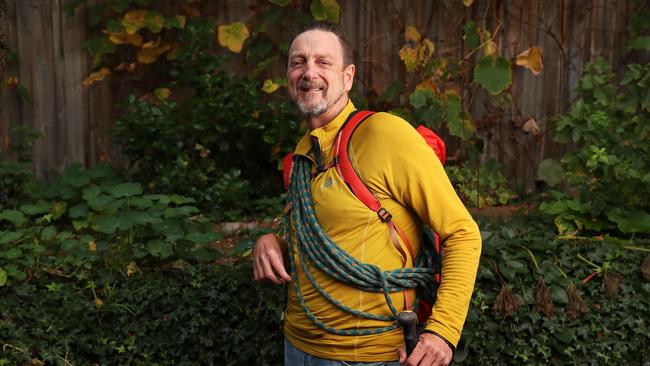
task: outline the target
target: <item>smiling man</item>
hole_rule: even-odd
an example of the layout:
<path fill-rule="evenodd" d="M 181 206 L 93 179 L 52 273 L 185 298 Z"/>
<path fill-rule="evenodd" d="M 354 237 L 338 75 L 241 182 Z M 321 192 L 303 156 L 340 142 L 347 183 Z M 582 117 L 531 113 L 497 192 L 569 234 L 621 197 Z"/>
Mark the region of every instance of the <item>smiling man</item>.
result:
<path fill-rule="evenodd" d="M 334 25 L 318 23 L 311 26 L 294 38 L 289 51 L 287 74 L 289 95 L 307 119 L 309 130 L 296 147 L 294 156 L 308 171 L 305 191 L 314 203 L 305 208 L 298 201 L 292 202 L 289 235 L 286 242 L 271 233 L 258 238 L 253 255 L 255 280 L 280 284 L 289 283 L 287 307 L 285 311 L 285 365 L 333 366 L 338 365 L 446 365 L 450 363 L 453 349 L 458 343 L 470 300 L 479 260 L 481 244 L 478 228 L 456 194 L 434 152 L 408 122 L 387 113 L 374 113 L 354 131 L 348 149 L 355 170 L 372 193 L 392 216 L 391 226 L 355 196 L 342 178 L 332 152 L 338 133 L 355 108 L 348 95 L 353 83 L 355 71 L 350 46 Z M 415 258 L 401 250 L 403 244 L 410 242 L 413 253 L 419 253 L 423 224 L 433 228 L 440 237 L 445 248 L 442 266 L 442 279 L 435 304 L 413 351 L 407 358 L 402 329 L 394 325 L 394 313 L 412 308 L 416 290 L 408 287 L 387 293 L 358 286 L 359 268 L 389 274 L 414 267 Z M 298 197 L 299 184 L 295 184 L 293 171 L 289 197 Z M 400 239 L 396 239 L 391 230 L 393 224 L 401 229 Z M 326 246 L 337 254 L 329 257 L 320 251 Z M 286 258 L 291 262 L 291 269 L 285 267 Z M 304 250 L 311 245 L 316 254 Z M 347 268 L 347 262 L 357 263 Z"/>

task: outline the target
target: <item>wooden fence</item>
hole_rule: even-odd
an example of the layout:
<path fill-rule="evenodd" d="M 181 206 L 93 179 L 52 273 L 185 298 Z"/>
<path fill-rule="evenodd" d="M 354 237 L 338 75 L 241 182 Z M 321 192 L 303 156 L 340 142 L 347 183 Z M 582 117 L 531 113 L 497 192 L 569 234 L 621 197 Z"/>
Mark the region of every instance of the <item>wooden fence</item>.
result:
<path fill-rule="evenodd" d="M 627 20 L 639 6 L 632 0 L 476 0 L 471 7 L 464 7 L 461 0 L 340 0 L 342 28 L 350 37 L 356 51 L 359 80 L 367 90 L 380 91 L 395 81 L 404 80 L 405 70 L 397 55 L 404 37 L 396 30 L 403 24 L 414 26 L 435 43 L 438 50 L 451 50 L 462 42 L 461 25 L 474 18 L 480 27 L 491 31 L 500 28 L 496 39 L 501 54 L 510 59 L 531 46 L 540 46 L 544 55 L 544 69 L 538 77 L 520 68 L 515 72 L 512 86 L 513 106 L 481 132 L 487 150 L 482 159 L 495 158 L 502 164 L 505 175 L 521 188 L 529 190 L 534 188 L 538 163 L 545 158 L 562 156 L 564 147 L 553 144 L 549 126 L 551 118 L 567 110 L 575 96 L 573 92 L 584 63 L 602 55 L 617 70 L 623 65 L 627 38 Z M 6 4 L 7 18 L 5 39 L 9 49 L 17 54 L 17 61 L 7 61 L 7 75 L 18 79 L 28 92 L 28 100 L 19 99 L 14 91 L 4 90 L 1 95 L 0 140 L 4 149 L 9 142 L 8 131 L 11 126 L 27 124 L 43 135 L 34 147 L 34 170 L 40 177 L 49 177 L 73 162 L 89 166 L 101 160 L 120 161 L 119 149 L 111 142 L 109 130 L 120 111 L 114 105 L 126 97 L 130 89 L 113 81 L 104 81 L 86 89 L 81 83 L 89 73 L 90 61 L 82 46 L 90 31 L 84 10 L 79 10 L 73 18 L 63 13 L 64 0 L 0 0 Z M 218 22 L 246 21 L 249 16 L 247 2 L 230 0 L 210 6 Z M 542 135 L 534 136 L 522 130 L 522 123 L 533 117 L 542 129 Z M 485 98 L 477 98 L 471 107 L 475 119 L 483 118 Z"/>

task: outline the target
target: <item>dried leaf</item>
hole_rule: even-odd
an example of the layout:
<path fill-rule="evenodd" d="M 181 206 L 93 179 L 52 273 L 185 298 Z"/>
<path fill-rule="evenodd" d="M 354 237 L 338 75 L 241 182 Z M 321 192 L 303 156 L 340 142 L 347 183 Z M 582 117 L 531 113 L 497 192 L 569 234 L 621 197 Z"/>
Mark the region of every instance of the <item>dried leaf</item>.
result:
<path fill-rule="evenodd" d="M 522 129 L 526 132 L 536 136 L 542 133 L 539 127 L 534 118 L 530 118 L 530 119 L 526 121 L 522 127 Z"/>
<path fill-rule="evenodd" d="M 133 34 L 137 32 L 137 31 L 145 26 L 145 19 L 147 14 L 147 10 L 131 10 L 124 14 L 122 21 L 122 25 L 125 29 L 126 33 Z"/>
<path fill-rule="evenodd" d="M 124 71 L 133 72 L 135 71 L 137 67 L 137 63 L 133 62 L 131 63 L 122 63 L 115 67 L 114 71 Z"/>
<path fill-rule="evenodd" d="M 428 39 L 424 39 L 420 44 L 417 49 L 417 59 L 418 65 L 424 65 L 429 62 L 435 50 L 435 45 Z"/>
<path fill-rule="evenodd" d="M 130 44 L 138 47 L 142 45 L 143 40 L 141 36 L 137 33 L 133 33 L 131 34 L 126 32 L 118 33 L 113 33 L 104 31 L 109 35 L 109 39 L 112 43 L 120 45 L 123 44 Z"/>
<path fill-rule="evenodd" d="M 399 58 L 404 62 L 407 72 L 411 72 L 414 71 L 417 65 L 417 50 L 411 47 L 405 46 L 399 51 Z"/>
<path fill-rule="evenodd" d="M 83 82 L 83 86 L 87 88 L 88 87 L 94 83 L 102 80 L 111 73 L 109 69 L 106 67 L 102 67 L 101 69 L 97 71 L 90 74 Z"/>
<path fill-rule="evenodd" d="M 487 56 L 493 56 L 495 55 L 498 48 L 497 44 L 493 41 L 491 40 L 486 43 L 484 50 L 484 54 Z"/>
<path fill-rule="evenodd" d="M 249 31 L 244 23 L 240 22 L 236 22 L 229 25 L 222 25 L 218 27 L 218 41 L 220 45 L 227 48 L 232 52 L 237 53 L 241 52 L 243 45 L 245 41 L 249 36 Z"/>
<path fill-rule="evenodd" d="M 650 254 L 648 254 L 645 259 L 641 267 L 641 270 L 646 280 L 650 281 Z"/>
<path fill-rule="evenodd" d="M 129 277 L 136 273 L 138 269 L 134 261 L 130 261 L 132 262 L 129 262 L 126 268 L 126 273 Z"/>
<path fill-rule="evenodd" d="M 568 297 L 569 301 L 565 309 L 568 318 L 572 320 L 576 319 L 583 314 L 589 312 L 589 308 L 586 304 L 575 286 L 572 283 L 568 288 Z"/>
<path fill-rule="evenodd" d="M 90 252 L 95 252 L 96 250 L 96 244 L 95 240 L 90 240 L 88 243 L 88 248 Z"/>
<path fill-rule="evenodd" d="M 469 7 L 473 4 L 474 0 L 463 0 L 463 3 L 465 7 Z"/>
<path fill-rule="evenodd" d="M 104 302 L 99 298 L 95 298 L 95 302 L 94 300 L 96 306 L 99 307 L 100 307 L 104 305 Z"/>
<path fill-rule="evenodd" d="M 609 271 L 605 271 L 604 273 L 603 286 L 604 284 L 606 294 L 611 298 L 616 298 L 618 295 L 620 287 L 620 284 L 622 280 L 622 276 L 615 272 Z"/>
<path fill-rule="evenodd" d="M 172 44 L 161 42 L 160 40 L 154 41 L 143 44 L 141 49 L 137 53 L 137 57 L 139 62 L 144 64 L 148 64 L 152 63 L 161 55 L 171 49 Z"/>
<path fill-rule="evenodd" d="M 154 90 L 154 95 L 156 98 L 157 99 L 162 101 L 168 99 L 171 94 L 171 91 L 167 88 L 158 88 Z"/>
<path fill-rule="evenodd" d="M 411 26 L 408 26 L 404 34 L 406 42 L 411 42 L 414 44 L 416 44 L 420 42 L 421 36 L 420 34 L 415 27 Z"/>
<path fill-rule="evenodd" d="M 492 309 L 495 315 L 498 313 L 502 314 L 503 318 L 506 318 L 510 316 L 515 313 L 515 311 L 523 305 L 523 301 L 516 295 L 513 294 L 506 286 L 502 285 L 501 289 L 496 297 L 495 302 Z"/>
<path fill-rule="evenodd" d="M 539 47 L 532 47 L 519 54 L 516 58 L 516 65 L 524 67 L 530 69 L 534 75 L 539 75 L 543 68 L 543 61 L 542 52 Z"/>
<path fill-rule="evenodd" d="M 19 80 L 17 77 L 13 76 L 6 78 L 6 84 L 8 88 L 13 88 L 11 89 L 17 88 L 19 84 Z"/>
<path fill-rule="evenodd" d="M 537 285 L 536 294 L 536 303 L 538 311 L 547 317 L 554 317 L 555 313 L 555 307 L 550 294 L 550 289 L 541 277 Z"/>

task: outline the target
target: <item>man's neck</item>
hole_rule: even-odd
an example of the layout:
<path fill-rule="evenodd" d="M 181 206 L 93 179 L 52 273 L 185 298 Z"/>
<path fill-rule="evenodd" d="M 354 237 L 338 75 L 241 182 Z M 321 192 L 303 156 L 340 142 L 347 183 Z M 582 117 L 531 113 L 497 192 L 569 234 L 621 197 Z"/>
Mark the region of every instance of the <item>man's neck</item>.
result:
<path fill-rule="evenodd" d="M 332 107 L 322 114 L 318 116 L 314 117 L 310 117 L 308 120 L 308 125 L 310 130 L 322 127 L 328 124 L 332 121 L 338 116 L 348 103 L 349 99 L 348 95 L 344 94 Z"/>

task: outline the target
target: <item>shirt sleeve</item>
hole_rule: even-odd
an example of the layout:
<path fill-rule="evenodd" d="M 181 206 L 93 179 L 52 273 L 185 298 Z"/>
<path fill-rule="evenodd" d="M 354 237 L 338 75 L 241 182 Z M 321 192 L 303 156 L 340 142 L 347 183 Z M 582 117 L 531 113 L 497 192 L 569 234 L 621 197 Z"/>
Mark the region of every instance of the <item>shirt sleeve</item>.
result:
<path fill-rule="evenodd" d="M 369 183 L 383 188 L 401 204 L 413 210 L 423 223 L 430 226 L 439 236 L 444 246 L 441 285 L 426 329 L 438 334 L 455 346 L 457 345 L 467 313 L 473 289 L 481 251 L 481 239 L 478 227 L 456 193 L 447 176 L 441 163 L 433 151 L 415 129 L 401 118 L 385 113 L 377 113 L 364 122 L 353 135 L 353 139 L 362 139 L 363 160 L 359 167 L 362 175 L 373 182 Z"/>

